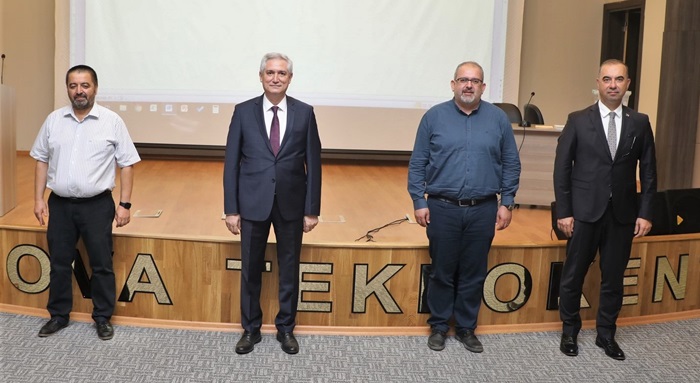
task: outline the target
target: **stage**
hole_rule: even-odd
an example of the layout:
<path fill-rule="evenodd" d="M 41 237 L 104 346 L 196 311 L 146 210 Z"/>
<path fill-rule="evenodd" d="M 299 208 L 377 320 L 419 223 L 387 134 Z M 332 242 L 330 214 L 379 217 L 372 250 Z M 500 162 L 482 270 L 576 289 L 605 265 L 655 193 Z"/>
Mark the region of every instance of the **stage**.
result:
<path fill-rule="evenodd" d="M 331 160 L 324 162 L 320 225 L 305 237 L 302 250 L 301 291 L 297 321 L 299 332 L 425 334 L 427 310 L 422 299 L 429 259 L 425 230 L 413 222 L 412 202 L 406 190 L 407 163 L 399 162 Z M 229 233 L 223 221 L 222 160 L 145 160 L 135 166 L 131 224 L 114 230 L 114 257 L 118 299 L 114 322 L 164 327 L 239 329 L 239 285 L 240 255 L 237 237 Z M 497 232 L 492 248 L 479 323 L 479 332 L 544 330 L 559 328 L 557 297 L 558 273 L 565 256 L 565 242 L 553 237 L 549 208 L 526 206 L 516 208 L 510 228 Z M 621 314 L 620 324 L 670 320 L 700 315 L 700 234 L 656 236 L 635 240 L 625 282 L 625 302 Z M 0 254 L 0 310 L 44 316 L 48 292 L 48 251 L 44 229 L 33 216 L 34 161 L 24 152 L 16 157 L 17 206 L 0 218 Z M 90 273 L 82 243 L 74 269 L 74 319 L 89 320 L 92 302 L 84 297 Z M 271 331 L 276 310 L 277 272 L 274 244 L 268 247 L 268 271 L 262 297 L 265 331 Z M 596 314 L 599 271 L 594 261 L 584 291 L 582 316 L 589 327 Z M 373 234 L 369 243 L 363 237 L 368 231 L 395 222 Z"/>

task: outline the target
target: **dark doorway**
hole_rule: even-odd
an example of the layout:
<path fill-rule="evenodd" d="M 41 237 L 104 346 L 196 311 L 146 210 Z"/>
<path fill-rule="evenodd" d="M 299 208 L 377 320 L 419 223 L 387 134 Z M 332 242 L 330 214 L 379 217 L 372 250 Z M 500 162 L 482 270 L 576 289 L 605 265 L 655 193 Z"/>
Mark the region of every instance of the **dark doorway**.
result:
<path fill-rule="evenodd" d="M 628 103 L 629 107 L 635 109 L 638 104 L 640 86 L 639 80 L 641 61 L 645 0 L 629 0 L 615 3 L 604 4 L 603 32 L 602 37 L 601 62 L 610 59 L 618 59 L 624 62 L 629 68 L 629 76 L 631 80 L 630 90 L 632 93 Z"/>

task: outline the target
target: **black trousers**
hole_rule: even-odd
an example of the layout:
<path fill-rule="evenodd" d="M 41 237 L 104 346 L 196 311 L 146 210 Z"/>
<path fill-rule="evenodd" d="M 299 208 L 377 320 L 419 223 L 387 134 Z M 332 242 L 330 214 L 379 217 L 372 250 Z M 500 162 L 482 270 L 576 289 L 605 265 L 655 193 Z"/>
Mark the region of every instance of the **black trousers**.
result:
<path fill-rule="evenodd" d="M 575 337 L 581 329 L 580 302 L 585 277 L 598 251 L 600 252 L 599 266 L 601 271 L 599 306 L 596 321 L 597 334 L 603 338 L 614 338 L 616 330 L 616 321 L 622 306 L 624 273 L 630 257 L 635 224 L 621 224 L 614 218 L 612 204 L 608 208 L 599 221 L 591 223 L 575 220 L 573 236 L 567 241 L 567 256 L 563 267 L 560 285 L 560 301 L 559 305 L 560 317 L 563 323 L 563 333 Z"/>
<path fill-rule="evenodd" d="M 110 192 L 105 192 L 95 197 L 86 199 L 71 199 L 61 197 L 53 193 L 48 197 L 49 215 L 47 235 L 50 257 L 50 289 L 47 307 L 51 317 L 64 323 L 68 322 L 73 303 L 72 278 L 73 272 L 72 263 L 77 254 L 77 245 L 79 238 L 82 238 L 88 253 L 91 271 L 91 290 L 93 305 L 92 318 L 97 322 L 110 319 L 114 310 L 116 298 L 116 289 L 112 255 L 113 248 L 112 239 L 112 224 L 115 214 L 115 206 Z"/>
<path fill-rule="evenodd" d="M 262 277 L 265 261 L 265 252 L 271 225 L 273 226 L 276 238 L 277 259 L 279 280 L 278 298 L 279 302 L 279 310 L 275 320 L 276 329 L 282 332 L 290 332 L 294 330 L 299 294 L 299 268 L 303 231 L 303 217 L 290 221 L 284 220 L 280 214 L 277 202 L 274 201 L 270 217 L 264 221 L 253 221 L 242 219 L 241 224 L 241 256 L 242 260 L 241 281 L 241 322 L 243 329 L 254 333 L 259 330 L 262 325 L 262 312 L 260 304 L 260 298 L 262 286 Z"/>

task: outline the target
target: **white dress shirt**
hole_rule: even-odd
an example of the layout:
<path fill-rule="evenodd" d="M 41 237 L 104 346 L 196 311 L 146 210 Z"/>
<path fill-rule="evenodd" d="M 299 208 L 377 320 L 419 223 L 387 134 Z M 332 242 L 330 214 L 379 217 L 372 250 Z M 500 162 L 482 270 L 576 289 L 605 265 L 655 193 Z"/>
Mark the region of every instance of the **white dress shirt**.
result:
<path fill-rule="evenodd" d="M 115 185 L 116 165 L 122 168 L 139 162 L 140 158 L 123 121 L 116 113 L 95 103 L 87 116 L 80 122 L 75 115 L 71 106 L 66 106 L 51 113 L 44 122 L 29 154 L 38 161 L 48 163 L 47 187 L 59 196 L 69 198 L 88 198 L 113 189 Z"/>
<path fill-rule="evenodd" d="M 286 129 L 287 121 L 287 100 L 286 95 L 278 105 L 277 115 L 279 120 L 280 134 L 280 147 L 283 141 Z M 275 106 L 267 98 L 266 96 L 263 96 L 263 109 L 266 129 L 269 140 L 270 135 L 271 125 L 274 114 L 272 110 L 272 106 Z"/>

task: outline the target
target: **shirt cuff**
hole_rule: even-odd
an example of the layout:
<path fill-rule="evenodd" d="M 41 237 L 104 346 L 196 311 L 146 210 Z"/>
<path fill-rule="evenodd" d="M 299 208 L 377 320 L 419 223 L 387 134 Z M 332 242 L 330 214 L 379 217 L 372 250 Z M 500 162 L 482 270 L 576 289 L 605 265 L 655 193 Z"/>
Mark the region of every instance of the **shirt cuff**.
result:
<path fill-rule="evenodd" d="M 501 198 L 500 205 L 505 206 L 513 205 L 515 204 L 513 196 L 502 196 Z"/>
<path fill-rule="evenodd" d="M 427 202 L 425 198 L 418 198 L 420 199 L 413 200 L 414 210 L 416 210 L 424 208 L 428 208 L 428 206 Z"/>

